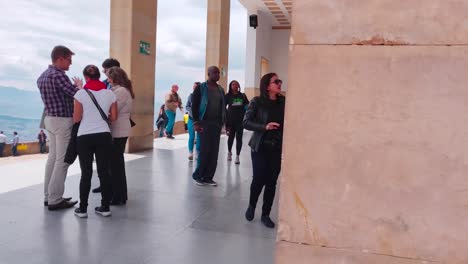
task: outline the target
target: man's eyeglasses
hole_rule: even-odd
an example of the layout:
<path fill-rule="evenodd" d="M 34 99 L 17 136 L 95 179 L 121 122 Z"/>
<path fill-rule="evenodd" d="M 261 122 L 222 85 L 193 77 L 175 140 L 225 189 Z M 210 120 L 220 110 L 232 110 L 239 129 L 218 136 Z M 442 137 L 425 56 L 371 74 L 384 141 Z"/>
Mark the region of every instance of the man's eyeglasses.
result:
<path fill-rule="evenodd" d="M 274 83 L 278 85 L 282 84 L 282 80 L 278 79 L 275 80 L 271 83 Z"/>

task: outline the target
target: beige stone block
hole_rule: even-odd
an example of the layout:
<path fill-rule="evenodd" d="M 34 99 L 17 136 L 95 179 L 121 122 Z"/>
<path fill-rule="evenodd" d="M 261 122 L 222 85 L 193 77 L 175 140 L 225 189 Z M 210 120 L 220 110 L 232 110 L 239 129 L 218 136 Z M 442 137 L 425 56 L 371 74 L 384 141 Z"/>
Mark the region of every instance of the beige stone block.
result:
<path fill-rule="evenodd" d="M 468 1 L 460 0 L 436 0 L 426 1 L 404 0 L 361 0 L 357 1 L 343 0 L 294 0 L 293 5 L 292 30 L 291 41 L 295 44 L 350 44 L 354 43 L 371 44 L 379 44 L 383 43 L 392 44 L 417 44 L 421 45 L 436 44 L 468 44 Z"/>
<path fill-rule="evenodd" d="M 468 47 L 428 46 L 293 46 L 290 53 L 289 86 L 286 110 L 284 164 L 282 172 L 278 239 L 298 243 L 408 258 L 453 263 L 468 263 L 468 254 L 465 247 L 468 242 L 468 116 L 468 74 Z"/>
<path fill-rule="evenodd" d="M 223 88 L 227 88 L 228 70 L 229 40 L 230 22 L 230 0 L 207 0 L 207 21 L 206 44 L 206 71 L 209 66 L 216 66 L 220 68 L 221 72 L 219 83 Z"/>
<path fill-rule="evenodd" d="M 260 89 L 255 87 L 248 87 L 244 89 L 244 92 L 249 100 L 251 100 L 253 97 L 261 95 L 260 94 Z"/>
<path fill-rule="evenodd" d="M 132 130 L 128 145 L 128 150 L 133 152 L 146 149 L 153 146 L 153 138 L 148 136 L 153 134 L 154 112 L 155 80 L 156 30 L 156 22 L 157 0 L 111 0 L 111 19 L 110 56 L 116 58 L 120 61 L 122 67 L 127 73 L 132 81 L 135 96 L 132 113 L 132 117 L 137 124 Z M 141 40 L 150 44 L 149 55 L 140 53 L 139 45 Z M 148 142 L 140 142 L 143 140 L 148 140 Z M 131 137 L 135 137 L 134 141 Z"/>
<path fill-rule="evenodd" d="M 129 137 L 127 143 L 126 147 L 126 151 L 129 153 L 141 152 L 147 150 L 152 149 L 154 140 L 153 132 L 150 133 L 152 134 L 140 136 L 135 136 Z"/>
<path fill-rule="evenodd" d="M 383 255 L 371 254 L 364 252 L 360 252 L 345 250 L 341 250 L 330 248 L 315 247 L 307 245 L 284 242 L 278 242 L 276 248 L 276 264 L 288 264 L 292 263 L 297 264 L 426 264 L 429 262 L 418 260 L 413 260 Z"/>

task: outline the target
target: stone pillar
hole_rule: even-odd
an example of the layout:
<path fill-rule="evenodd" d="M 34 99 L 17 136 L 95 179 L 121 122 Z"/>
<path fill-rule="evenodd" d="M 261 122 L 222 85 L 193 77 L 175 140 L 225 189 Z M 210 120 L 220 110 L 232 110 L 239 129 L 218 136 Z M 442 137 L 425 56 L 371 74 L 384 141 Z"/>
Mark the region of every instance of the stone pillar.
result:
<path fill-rule="evenodd" d="M 229 41 L 230 15 L 230 0 L 208 0 L 207 13 L 207 23 L 206 46 L 206 69 L 210 66 L 219 66 L 221 73 L 219 84 L 227 91 L 228 69 Z"/>
<path fill-rule="evenodd" d="M 157 13 L 157 0 L 111 0 L 111 18 L 110 41 L 110 56 L 119 60 L 122 68 L 126 71 L 132 81 L 135 97 L 133 105 L 132 119 L 136 122 L 136 126 L 132 128 L 131 135 L 127 141 L 127 152 L 135 152 L 153 148 L 154 99 L 155 92 L 156 19 Z"/>
<path fill-rule="evenodd" d="M 393 263 L 468 263 L 468 220 L 467 202 L 468 198 L 468 86 L 468 25 L 467 21 L 468 1 L 433 0 L 428 2 L 396 0 L 295 0 L 293 4 L 288 96 L 287 100 L 284 148 L 284 159 L 281 181 L 280 214 L 276 255 L 276 263 L 316 264 Z"/>

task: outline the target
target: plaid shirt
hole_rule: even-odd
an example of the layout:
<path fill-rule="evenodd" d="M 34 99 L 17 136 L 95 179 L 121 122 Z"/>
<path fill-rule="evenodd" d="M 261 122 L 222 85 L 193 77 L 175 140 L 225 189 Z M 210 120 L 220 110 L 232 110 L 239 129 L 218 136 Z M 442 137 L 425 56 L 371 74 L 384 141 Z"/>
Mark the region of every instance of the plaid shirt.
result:
<path fill-rule="evenodd" d="M 78 90 L 77 86 L 74 86 L 63 70 L 58 69 L 52 65 L 49 65 L 48 69 L 41 74 L 37 81 L 37 84 L 40 91 L 42 100 L 45 106 L 45 110 L 46 116 L 63 117 L 73 117 L 73 97 Z"/>

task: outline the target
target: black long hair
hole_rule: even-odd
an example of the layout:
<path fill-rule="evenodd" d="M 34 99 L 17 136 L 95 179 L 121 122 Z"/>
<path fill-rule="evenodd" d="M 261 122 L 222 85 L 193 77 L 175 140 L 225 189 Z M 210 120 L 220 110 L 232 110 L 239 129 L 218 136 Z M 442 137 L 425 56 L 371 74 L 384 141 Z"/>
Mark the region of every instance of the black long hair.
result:
<path fill-rule="evenodd" d="M 240 83 L 236 80 L 232 80 L 229 84 L 228 94 L 232 94 L 231 95 L 233 94 L 232 90 L 232 86 L 235 81 L 238 85 L 239 87 L 239 93 L 241 93 L 241 88 Z"/>
<path fill-rule="evenodd" d="M 268 85 L 269 87 L 272 78 L 278 74 L 274 73 L 267 73 L 261 78 L 260 83 L 260 96 L 263 98 L 269 98 L 268 89 Z"/>

